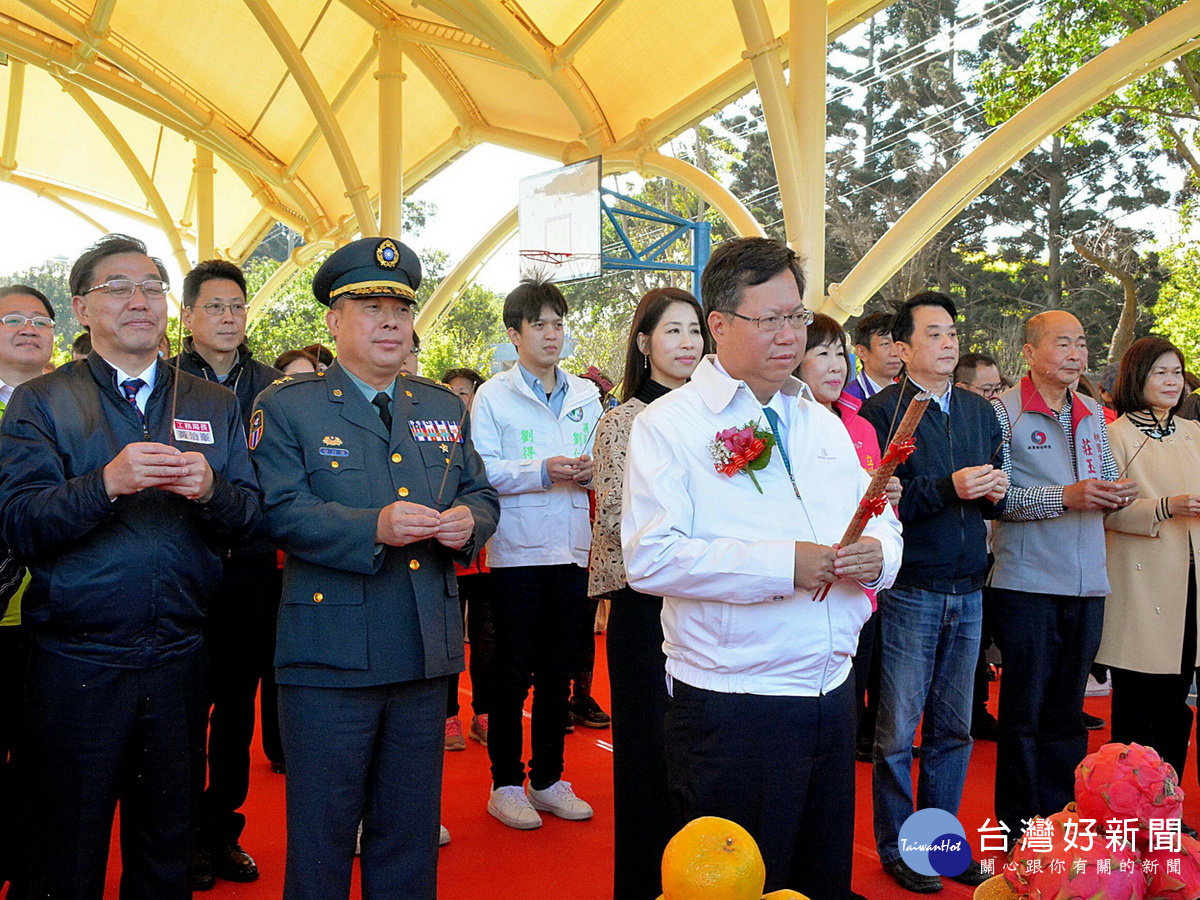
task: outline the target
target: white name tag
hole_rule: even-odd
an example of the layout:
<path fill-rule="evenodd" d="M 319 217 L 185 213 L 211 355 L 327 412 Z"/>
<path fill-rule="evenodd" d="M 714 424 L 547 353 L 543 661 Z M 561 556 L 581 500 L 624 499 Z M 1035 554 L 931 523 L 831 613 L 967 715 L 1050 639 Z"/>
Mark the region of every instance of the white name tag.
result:
<path fill-rule="evenodd" d="M 199 421 L 175 419 L 173 425 L 174 438 L 179 441 L 185 441 L 204 444 L 215 444 L 211 424 L 207 421 Z"/>

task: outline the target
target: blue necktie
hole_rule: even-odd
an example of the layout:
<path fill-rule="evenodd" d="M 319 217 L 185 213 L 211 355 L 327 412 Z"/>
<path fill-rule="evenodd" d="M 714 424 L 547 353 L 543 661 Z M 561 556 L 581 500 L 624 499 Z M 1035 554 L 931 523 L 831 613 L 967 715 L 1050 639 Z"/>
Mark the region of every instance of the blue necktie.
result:
<path fill-rule="evenodd" d="M 138 393 L 146 384 L 142 379 L 132 378 L 121 382 L 120 386 L 127 400 L 133 407 L 137 413 L 140 421 L 144 417 L 142 412 L 137 403 L 136 397 Z"/>
<path fill-rule="evenodd" d="M 792 476 L 792 469 L 781 429 L 781 423 L 778 413 L 773 409 L 769 407 L 764 407 L 764 411 L 773 433 L 775 437 L 776 443 L 788 474 Z"/>

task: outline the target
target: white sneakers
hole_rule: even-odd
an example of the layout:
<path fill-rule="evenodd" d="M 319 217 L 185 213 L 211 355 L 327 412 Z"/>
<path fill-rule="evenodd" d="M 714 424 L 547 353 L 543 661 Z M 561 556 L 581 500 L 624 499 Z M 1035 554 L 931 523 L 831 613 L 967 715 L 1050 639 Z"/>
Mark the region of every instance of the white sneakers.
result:
<path fill-rule="evenodd" d="M 536 809 L 552 813 L 561 818 L 569 820 L 585 820 L 593 817 L 593 809 L 589 804 L 576 796 L 569 782 L 560 780 L 543 790 L 536 790 L 530 787 L 528 791 L 530 805 Z"/>
<path fill-rule="evenodd" d="M 522 786 L 507 786 L 491 790 L 488 805 L 488 813 L 510 827 L 522 830 L 536 829 L 542 825 L 541 818 L 529 801 Z"/>
<path fill-rule="evenodd" d="M 510 827 L 523 830 L 535 829 L 541 826 L 542 820 L 537 810 L 548 812 L 566 820 L 587 820 L 594 815 L 590 805 L 575 795 L 570 783 L 560 780 L 544 790 L 526 789 L 519 786 L 506 786 L 491 791 L 488 806 L 489 813 Z"/>

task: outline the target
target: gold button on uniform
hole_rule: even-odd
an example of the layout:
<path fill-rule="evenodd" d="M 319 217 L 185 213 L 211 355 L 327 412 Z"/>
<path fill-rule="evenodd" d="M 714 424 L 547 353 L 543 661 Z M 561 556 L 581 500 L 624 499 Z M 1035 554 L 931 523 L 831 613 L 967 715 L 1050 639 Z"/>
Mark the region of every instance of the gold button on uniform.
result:
<path fill-rule="evenodd" d="M 335 469 L 340 467 L 339 466 L 340 464 L 336 461 L 331 461 L 331 467 Z"/>
<path fill-rule="evenodd" d="M 409 489 L 406 487 L 402 487 L 398 489 L 398 495 L 401 497 L 407 497 L 409 494 Z"/>
<path fill-rule="evenodd" d="M 343 393 L 340 389 L 336 389 L 332 392 L 334 396 L 340 397 L 344 394 Z"/>
<path fill-rule="evenodd" d="M 405 393 L 406 397 L 407 397 L 411 398 L 413 395 L 411 391 L 406 390 L 404 393 Z"/>
<path fill-rule="evenodd" d="M 394 453 L 391 457 L 391 462 L 398 464 L 402 462 L 402 455 L 398 453 Z"/>
<path fill-rule="evenodd" d="M 321 603 L 324 598 L 322 592 L 317 592 L 313 594 L 313 601 L 317 603 Z"/>
<path fill-rule="evenodd" d="M 418 560 L 414 559 L 410 561 L 409 566 L 411 570 L 417 570 L 420 568 L 420 564 Z"/>

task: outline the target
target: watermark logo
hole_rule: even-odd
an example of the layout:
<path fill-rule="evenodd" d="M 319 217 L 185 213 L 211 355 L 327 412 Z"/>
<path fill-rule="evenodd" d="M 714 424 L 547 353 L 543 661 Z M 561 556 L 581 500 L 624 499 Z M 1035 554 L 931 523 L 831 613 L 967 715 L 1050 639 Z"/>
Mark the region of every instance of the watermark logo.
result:
<path fill-rule="evenodd" d="M 906 865 L 920 874 L 932 876 L 938 875 L 952 877 L 963 873 L 972 862 L 972 853 L 962 825 L 952 813 L 936 808 L 927 808 L 914 813 L 906 820 L 899 833 L 898 845 L 901 857 Z"/>

